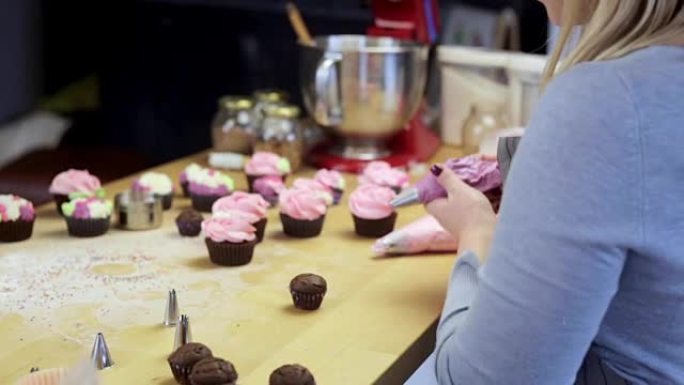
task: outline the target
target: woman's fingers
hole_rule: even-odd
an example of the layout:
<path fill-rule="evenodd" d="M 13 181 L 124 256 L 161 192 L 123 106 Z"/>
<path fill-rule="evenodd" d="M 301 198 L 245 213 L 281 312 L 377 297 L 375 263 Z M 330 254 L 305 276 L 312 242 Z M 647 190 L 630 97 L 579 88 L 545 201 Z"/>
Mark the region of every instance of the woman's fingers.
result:
<path fill-rule="evenodd" d="M 457 176 L 451 169 L 447 168 L 438 165 L 434 165 L 431 171 L 435 176 L 437 180 L 448 193 L 451 196 L 457 196 L 461 194 L 465 189 L 471 188 Z"/>

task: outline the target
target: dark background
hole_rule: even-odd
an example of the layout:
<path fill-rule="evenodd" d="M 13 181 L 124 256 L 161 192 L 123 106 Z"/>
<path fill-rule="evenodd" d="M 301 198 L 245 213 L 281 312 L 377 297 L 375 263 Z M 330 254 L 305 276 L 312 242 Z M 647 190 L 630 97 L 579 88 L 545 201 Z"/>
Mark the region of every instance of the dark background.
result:
<path fill-rule="evenodd" d="M 249 94 L 256 88 L 274 87 L 286 90 L 299 102 L 296 40 L 284 12 L 284 1 L 263 0 L 1 0 L 4 10 L 0 15 L 0 53 L 5 56 L 0 58 L 0 124 L 35 108 L 41 97 L 49 96 L 84 77 L 94 75 L 99 85 L 97 92 L 99 108 L 66 113 L 74 123 L 63 140 L 61 150 L 74 152 L 104 149 L 121 152 L 132 165 L 112 174 L 117 176 L 134 168 L 153 165 L 210 147 L 209 126 L 219 96 L 226 94 Z M 363 33 L 371 23 L 370 11 L 365 0 L 298 0 L 298 5 L 313 34 Z M 521 21 L 523 51 L 542 52 L 546 41 L 546 17 L 542 6 L 535 0 L 441 0 L 442 6 L 463 3 L 494 9 L 511 6 L 518 11 Z M 30 172 L 25 161 L 8 168 L 16 174 Z M 69 155 L 67 163 L 80 165 L 77 155 Z M 110 169 L 127 162 L 104 162 Z"/>

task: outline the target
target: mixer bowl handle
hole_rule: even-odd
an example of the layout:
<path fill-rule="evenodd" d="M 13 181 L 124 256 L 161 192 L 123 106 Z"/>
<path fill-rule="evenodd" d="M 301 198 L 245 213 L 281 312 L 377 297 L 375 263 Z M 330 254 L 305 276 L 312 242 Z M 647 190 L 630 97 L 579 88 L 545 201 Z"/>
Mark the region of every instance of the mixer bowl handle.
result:
<path fill-rule="evenodd" d="M 331 52 L 326 52 L 324 56 L 319 60 L 316 71 L 315 78 L 315 106 L 316 116 L 321 117 L 328 125 L 333 126 L 339 125 L 343 120 L 342 101 L 342 97 L 340 85 L 340 67 L 343 57 L 341 53 Z"/>

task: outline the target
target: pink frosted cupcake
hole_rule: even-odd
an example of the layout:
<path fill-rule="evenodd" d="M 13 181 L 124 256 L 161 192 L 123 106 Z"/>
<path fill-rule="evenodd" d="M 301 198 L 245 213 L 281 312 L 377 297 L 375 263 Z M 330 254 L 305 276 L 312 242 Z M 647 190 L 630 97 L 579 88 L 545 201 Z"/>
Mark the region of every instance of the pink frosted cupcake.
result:
<path fill-rule="evenodd" d="M 325 185 L 313 179 L 307 178 L 297 178 L 293 184 L 293 189 L 298 189 L 311 190 L 317 192 L 324 200 L 328 206 L 333 205 L 334 201 L 333 193 L 331 189 Z"/>
<path fill-rule="evenodd" d="M 401 190 L 409 186 L 410 179 L 407 173 L 397 168 L 392 168 L 389 163 L 382 161 L 375 161 L 369 163 L 365 168 L 359 178 L 359 185 L 372 184 L 384 187 L 388 187 L 395 191 L 397 194 L 401 192 Z"/>
<path fill-rule="evenodd" d="M 316 173 L 314 177 L 315 180 L 331 189 L 333 196 L 333 204 L 337 205 L 340 201 L 346 187 L 346 182 L 344 178 L 340 172 L 333 170 L 323 169 L 319 169 Z"/>
<path fill-rule="evenodd" d="M 188 189 L 189 190 L 193 208 L 198 211 L 205 212 L 211 212 L 213 204 L 222 197 L 230 195 L 234 188 L 234 184 L 233 179 L 219 171 L 211 169 L 203 169 L 189 180 Z"/>
<path fill-rule="evenodd" d="M 214 203 L 212 207 L 212 214 L 217 217 L 224 216 L 241 218 L 246 220 L 256 228 L 256 234 L 258 242 L 261 242 L 263 239 L 267 222 L 267 210 L 270 204 L 258 194 L 252 194 L 239 191 L 235 191 L 232 195 L 221 198 Z"/>
<path fill-rule="evenodd" d="M 17 242 L 25 240 L 31 237 L 35 218 L 35 210 L 31 202 L 18 196 L 12 195 L 0 195 L 0 242 Z"/>
<path fill-rule="evenodd" d="M 205 241 L 211 261 L 216 264 L 224 266 L 238 266 L 247 264 L 252 260 L 254 248 L 257 242 L 256 237 L 256 228 L 246 221 L 237 218 L 217 217 L 213 217 L 202 222 L 202 229 L 206 237 Z"/>
<path fill-rule="evenodd" d="M 306 238 L 318 236 L 321 233 L 327 210 L 326 202 L 318 192 L 312 190 L 300 189 L 290 189 L 282 192 L 279 199 L 280 211 L 280 216 L 284 232 L 290 236 L 300 238 Z"/>
<path fill-rule="evenodd" d="M 49 188 L 49 192 L 52 194 L 57 206 L 58 213 L 62 214 L 61 207 L 63 203 L 76 198 L 98 197 L 103 198 L 105 194 L 101 186 L 100 180 L 96 177 L 92 175 L 86 170 L 79 170 L 71 169 L 55 176 Z"/>
<path fill-rule="evenodd" d="M 203 168 L 196 163 L 192 163 L 186 167 L 179 177 L 182 190 L 184 197 L 190 197 L 189 186 L 189 181 L 199 174 Z"/>
<path fill-rule="evenodd" d="M 397 215 L 390 202 L 396 195 L 394 191 L 388 188 L 369 184 L 359 186 L 350 196 L 349 201 L 349 206 L 354 220 L 356 233 L 361 236 L 377 238 L 385 235 L 389 233 L 393 230 Z"/>
<path fill-rule="evenodd" d="M 283 178 L 279 176 L 265 176 L 256 179 L 253 184 L 253 188 L 254 192 L 258 194 L 264 198 L 270 205 L 272 207 L 276 206 L 278 203 L 280 193 L 286 189 Z"/>
<path fill-rule="evenodd" d="M 62 204 L 62 211 L 67 223 L 68 232 L 71 236 L 78 237 L 93 237 L 103 235 L 109 230 L 110 224 L 110 220 L 113 208 L 112 202 L 97 198 L 92 197 L 88 198 L 78 198 Z"/>
<path fill-rule="evenodd" d="M 248 162 L 245 165 L 245 172 L 246 174 L 250 192 L 254 192 L 253 184 L 256 179 L 266 176 L 271 176 L 280 177 L 284 183 L 287 176 L 291 171 L 291 166 L 289 160 L 274 153 L 268 152 L 255 152 Z"/>

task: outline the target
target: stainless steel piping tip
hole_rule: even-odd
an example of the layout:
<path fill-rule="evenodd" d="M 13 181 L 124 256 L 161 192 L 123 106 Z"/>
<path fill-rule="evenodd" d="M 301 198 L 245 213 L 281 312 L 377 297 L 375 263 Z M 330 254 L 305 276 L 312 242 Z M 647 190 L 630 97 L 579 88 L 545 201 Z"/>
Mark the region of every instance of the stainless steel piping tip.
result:
<path fill-rule="evenodd" d="M 187 315 L 183 314 L 180 317 L 176 326 L 176 330 L 173 351 L 177 350 L 181 346 L 193 341 L 192 340 L 191 330 L 190 328 L 189 319 Z"/>
<path fill-rule="evenodd" d="M 419 194 L 417 188 L 412 187 L 406 189 L 395 197 L 390 203 L 393 208 L 397 208 L 410 205 L 415 204 L 420 202 L 419 198 Z"/>
<path fill-rule="evenodd" d="M 91 361 L 93 365 L 96 369 L 101 370 L 110 367 L 114 365 L 114 361 L 112 360 L 110 352 L 102 333 L 97 333 L 93 348 L 91 354 Z"/>
<path fill-rule="evenodd" d="M 176 325 L 179 317 L 178 313 L 179 313 L 178 303 L 176 294 L 175 289 L 170 290 L 168 293 L 167 301 L 163 325 L 167 327 L 174 326 Z"/>

